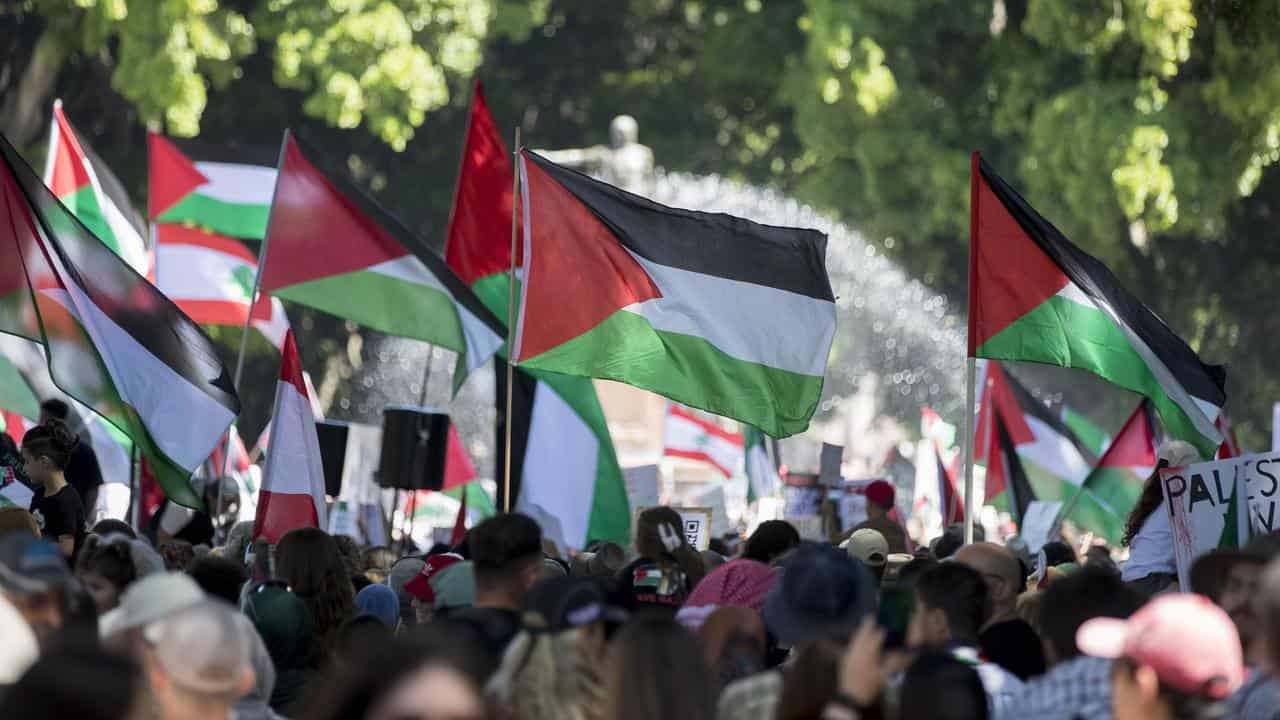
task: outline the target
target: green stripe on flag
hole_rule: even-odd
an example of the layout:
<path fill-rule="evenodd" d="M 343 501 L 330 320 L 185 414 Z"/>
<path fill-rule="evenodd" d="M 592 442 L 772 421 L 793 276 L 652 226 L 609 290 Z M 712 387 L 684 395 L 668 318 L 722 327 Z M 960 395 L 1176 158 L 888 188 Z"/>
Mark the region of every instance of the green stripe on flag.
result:
<path fill-rule="evenodd" d="M 92 184 L 86 184 L 70 194 L 59 199 L 84 225 L 116 254 L 121 254 L 121 250 L 118 240 L 111 228 L 97 197 Z"/>
<path fill-rule="evenodd" d="M 265 236 L 270 207 L 266 205 L 232 203 L 193 192 L 162 213 L 155 221 L 165 223 L 193 224 L 216 233 L 238 238 L 261 239 Z"/>
<path fill-rule="evenodd" d="M 1089 307 L 1060 296 L 1054 296 L 1017 320 L 978 348 L 976 356 L 990 359 L 1035 362 L 1089 371 L 1114 384 L 1150 398 L 1170 435 L 1194 444 L 1205 457 L 1211 457 L 1218 444 L 1199 433 L 1179 405 L 1168 396 L 1145 362 L 1133 348 L 1126 336 L 1110 317 L 1095 307 Z"/>
<path fill-rule="evenodd" d="M 1101 456 L 1110 443 L 1110 439 L 1105 431 L 1083 415 L 1065 406 L 1062 413 L 1062 420 L 1067 426 L 1095 456 Z"/>
<path fill-rule="evenodd" d="M 1109 543 L 1117 545 L 1122 541 L 1127 516 L 1139 498 L 1144 480 L 1131 470 L 1123 467 L 1101 467 L 1094 470 L 1084 482 L 1081 496 L 1067 518 L 1079 527 L 1106 538 Z"/>
<path fill-rule="evenodd" d="M 26 379 L 18 369 L 10 360 L 0 354 L 0 408 L 16 413 L 28 419 L 35 419 L 39 416 L 40 406 L 40 401 Z"/>

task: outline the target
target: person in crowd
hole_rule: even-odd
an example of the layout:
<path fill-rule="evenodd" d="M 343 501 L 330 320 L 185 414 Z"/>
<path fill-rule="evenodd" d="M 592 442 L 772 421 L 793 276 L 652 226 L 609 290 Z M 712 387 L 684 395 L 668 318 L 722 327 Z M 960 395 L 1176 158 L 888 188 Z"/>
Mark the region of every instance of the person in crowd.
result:
<path fill-rule="evenodd" d="M 404 604 L 401 599 L 402 620 L 407 625 L 424 625 L 430 621 L 435 609 L 436 593 L 431 581 L 439 572 L 456 563 L 464 562 L 460 556 L 449 553 L 428 555 L 423 564 L 421 571 L 402 585 L 402 592 L 411 597 L 410 610 L 413 617 L 412 621 L 404 619 Z"/>
<path fill-rule="evenodd" d="M 304 601 L 278 581 L 269 581 L 259 584 L 244 596 L 243 612 L 252 623 L 267 650 L 274 669 L 275 683 L 269 698 L 269 706 L 278 713 L 286 713 L 302 698 L 304 689 L 311 675 L 310 659 L 313 631 L 312 616 Z"/>
<path fill-rule="evenodd" d="M 376 662 L 379 651 L 389 643 L 394 636 L 393 630 L 387 627 L 382 621 L 371 615 L 362 615 L 353 618 L 342 625 L 335 636 L 331 661 L 331 665 L 348 667 L 368 662 Z"/>
<path fill-rule="evenodd" d="M 683 523 L 678 513 L 669 507 L 659 506 L 643 510 L 637 518 L 635 534 L 635 549 L 639 557 L 620 571 L 616 579 L 627 603 L 627 609 L 633 612 L 643 609 L 660 610 L 673 617 L 690 592 L 702 579 L 705 573 L 701 558 L 689 544 L 683 531 Z"/>
<path fill-rule="evenodd" d="M 219 556 L 211 555 L 194 559 L 186 571 L 208 595 L 221 599 L 233 605 L 239 604 L 243 586 L 248 579 L 247 570 L 242 563 Z"/>
<path fill-rule="evenodd" d="M 449 614 L 452 621 L 468 625 L 474 630 L 496 669 L 508 645 L 521 628 L 521 610 L 525 594 L 538 580 L 543 558 L 541 529 L 533 519 L 518 513 L 506 513 L 489 518 L 472 528 L 468 535 L 475 588 L 475 597 L 471 607 L 463 608 Z M 441 580 L 459 571 L 463 564 L 455 564 L 442 574 Z"/>
<path fill-rule="evenodd" d="M 951 557 L 958 549 L 964 545 L 964 525 L 960 523 L 954 523 L 945 528 L 944 533 L 930 543 L 930 552 L 934 560 L 940 561 Z M 975 524 L 973 528 L 973 542 L 985 542 L 985 531 L 981 525 Z"/>
<path fill-rule="evenodd" d="M 852 557 L 862 562 L 872 573 L 876 580 L 877 586 L 881 584 L 883 580 L 889 555 L 889 545 L 884 537 L 878 530 L 867 527 L 860 527 L 851 534 L 841 545 Z"/>
<path fill-rule="evenodd" d="M 422 718 L 456 720 L 483 720 L 488 717 L 477 682 L 467 669 L 474 660 L 466 656 L 468 649 L 457 635 L 441 632 L 431 637 L 419 634 L 394 640 L 381 650 L 377 661 L 337 670 L 317 686 L 295 717 L 301 720 L 405 720 L 409 718 Z"/>
<path fill-rule="evenodd" d="M 450 616 L 454 613 L 472 607 L 476 601 L 476 576 L 473 561 L 463 560 L 449 565 L 431 576 L 429 583 L 434 594 L 433 617 Z"/>
<path fill-rule="evenodd" d="M 907 553 L 908 549 L 906 532 L 900 523 L 889 516 L 895 505 L 896 492 L 893 484 L 884 480 L 875 480 L 868 484 L 865 490 L 867 519 L 853 527 L 851 534 L 862 529 L 870 529 L 880 533 L 888 545 L 888 553 Z"/>
<path fill-rule="evenodd" d="M 369 583 L 364 572 L 364 565 L 359 546 L 353 538 L 346 535 L 339 534 L 332 537 L 339 550 L 343 562 L 353 583 L 357 592 Z"/>
<path fill-rule="evenodd" d="M 253 520 L 245 520 L 233 524 L 228 532 L 225 545 L 222 546 L 220 554 L 226 559 L 248 565 L 247 555 L 253 542 Z"/>
<path fill-rule="evenodd" d="M 729 684 L 763 671 L 767 648 L 767 638 L 763 621 L 758 611 L 739 605 L 727 605 L 712 612 L 696 631 L 708 665 L 712 671 L 717 696 Z"/>
<path fill-rule="evenodd" d="M 987 615 L 988 592 L 983 575 L 976 570 L 958 562 L 941 563 L 922 574 L 915 583 L 916 604 L 908 625 L 907 646 L 937 651 L 949 652 L 959 660 L 973 665 L 981 678 L 994 714 L 1001 717 L 1003 711 L 1023 689 L 1023 683 L 1017 676 L 995 663 L 983 659 L 979 649 L 979 633 Z"/>
<path fill-rule="evenodd" d="M 1051 540 L 1044 545 L 1041 549 L 1045 557 L 1046 567 L 1056 567 L 1068 564 L 1078 564 L 1079 560 L 1075 552 L 1069 544 L 1060 540 Z"/>
<path fill-rule="evenodd" d="M 1244 682 L 1245 670 L 1237 631 L 1227 614 L 1203 596 L 1189 593 L 1157 596 L 1126 620 L 1110 618 L 1094 618 L 1084 623 L 1077 632 L 1076 644 L 1086 655 L 1113 660 L 1111 676 L 1113 717 L 1117 720 L 1205 720 L 1222 717 L 1228 697 Z"/>
<path fill-rule="evenodd" d="M 1091 545 L 1086 551 L 1085 556 L 1085 565 L 1111 570 L 1118 573 L 1119 568 L 1112 556 L 1112 552 L 1110 547 L 1104 543 L 1095 540 L 1095 544 Z"/>
<path fill-rule="evenodd" d="M 835 547 L 814 543 L 804 543 L 795 549 L 784 563 L 781 578 L 770 591 L 765 602 L 763 614 L 766 628 L 781 646 L 794 649 L 821 640 L 840 642 L 848 637 L 864 618 L 874 612 L 876 597 L 874 577 L 861 563 Z M 781 670 L 769 670 L 728 685 L 718 701 L 718 716 L 721 720 L 773 717 L 784 681 Z"/>
<path fill-rule="evenodd" d="M 253 688 L 255 680 L 250 655 L 250 644 L 233 609 L 220 602 L 205 600 L 145 625 L 141 633 L 149 650 L 144 654 L 147 677 L 159 720 L 226 720 L 234 703 Z"/>
<path fill-rule="evenodd" d="M 113 534 L 122 535 L 132 540 L 138 539 L 137 534 L 131 525 L 126 522 L 112 518 L 104 518 L 93 525 L 89 533 L 102 537 Z"/>
<path fill-rule="evenodd" d="M 721 607 L 734 605 L 747 607 L 758 614 L 762 612 L 767 594 L 776 582 L 779 574 L 777 569 L 752 559 L 740 558 L 731 561 L 709 572 L 694 589 L 676 615 L 676 619 L 692 631 L 696 632 L 707 617 Z"/>
<path fill-rule="evenodd" d="M 181 539 L 171 539 L 158 544 L 158 548 L 167 570 L 172 571 L 186 571 L 196 557 L 194 547 L 189 541 Z"/>
<path fill-rule="evenodd" d="M 1160 469 L 1189 465 L 1200 461 L 1199 452 L 1187 442 L 1175 440 L 1162 444 L 1157 452 L 1157 467 L 1146 480 L 1138 500 L 1128 516 L 1122 544 L 1129 548 L 1129 558 L 1122 567 L 1122 577 L 1149 598 L 1177 584 L 1172 533 L 1168 513 L 1162 510 L 1163 495 L 1160 474 Z"/>
<path fill-rule="evenodd" d="M 118 606 L 101 616 L 99 625 L 101 637 L 108 645 L 140 656 L 146 653 L 147 643 L 142 634 L 143 629 L 149 624 L 168 617 L 187 608 L 207 600 L 206 596 L 192 579 L 184 574 L 175 572 L 154 572 L 133 582 L 122 594 Z"/>
<path fill-rule="evenodd" d="M 377 546 L 365 549 L 361 555 L 361 563 L 364 569 L 364 574 L 372 583 L 385 583 L 390 574 L 391 569 L 396 562 L 397 556 L 391 549 L 385 546 Z"/>
<path fill-rule="evenodd" d="M 104 538 L 90 533 L 77 560 L 75 573 L 78 579 L 92 596 L 97 611 L 100 615 L 118 606 L 121 593 L 138 578 L 164 569 L 163 561 L 146 543 L 120 535 L 111 535 Z"/>
<path fill-rule="evenodd" d="M 767 520 L 760 524 L 745 543 L 742 554 L 743 558 L 770 565 L 799 545 L 801 541 L 800 535 L 794 526 L 783 520 Z"/>
<path fill-rule="evenodd" d="M 15 683 L 39 658 L 40 648 L 36 636 L 18 609 L 0 592 L 0 637 L 4 640 L 0 653 L 0 698 L 4 695 L 5 688 Z"/>
<path fill-rule="evenodd" d="M 68 461 L 64 468 L 64 474 L 67 481 L 77 492 L 82 503 L 84 518 L 94 518 L 100 489 L 104 482 L 99 462 L 87 432 L 83 432 L 77 435 L 78 442 L 72 447 Z M 60 399 L 52 398 L 42 402 L 38 421 L 38 425 L 44 425 L 53 419 L 63 424 L 72 429 L 76 424 L 69 405 Z"/>
<path fill-rule="evenodd" d="M 1108 719 L 1111 713 L 1110 662 L 1081 654 L 1076 642 L 1077 629 L 1086 621 L 1096 617 L 1126 619 L 1144 602 L 1141 595 L 1124 584 L 1116 572 L 1092 567 L 1087 567 L 1050 584 L 1040 595 L 1040 614 L 1044 649 L 1049 668 L 1045 674 L 1029 681 L 1026 686 L 1011 702 L 1005 714 L 1009 717 L 1043 718 L 1047 720 Z"/>
<path fill-rule="evenodd" d="M 626 564 L 626 556 L 621 546 L 612 542 L 603 542 L 595 545 L 594 550 L 579 553 L 570 559 L 570 575 L 582 577 L 613 578 Z"/>
<path fill-rule="evenodd" d="M 728 560 L 725 556 L 713 550 L 708 549 L 699 553 L 701 559 L 703 564 L 704 572 L 709 572 L 722 565 Z"/>
<path fill-rule="evenodd" d="M 25 463 L 19 447 L 13 438 L 5 432 L 0 431 L 0 487 L 4 487 L 12 483 L 16 483 L 28 487 L 33 485 L 25 470 Z"/>
<path fill-rule="evenodd" d="M 1025 585 L 1025 577 L 1021 565 L 1009 550 L 993 543 L 982 542 L 964 546 L 954 554 L 955 561 L 976 570 L 984 580 L 988 591 L 989 615 L 984 624 L 978 639 L 983 655 L 1023 680 L 1044 673 L 1045 661 L 1040 640 L 1031 626 L 1017 614 L 1017 601 Z"/>
<path fill-rule="evenodd" d="M 40 537 L 40 528 L 35 518 L 28 510 L 14 506 L 0 508 L 0 535 L 13 531 L 25 532 L 34 537 Z"/>
<path fill-rule="evenodd" d="M 250 663 L 254 677 L 254 683 L 248 692 L 237 700 L 233 707 L 236 720 L 284 720 L 270 705 L 276 683 L 276 673 L 270 653 L 251 620 L 242 613 L 235 613 L 234 617 L 248 643 Z"/>
<path fill-rule="evenodd" d="M 655 718 L 679 718 L 683 720 L 713 720 L 716 710 L 713 679 L 695 638 L 678 623 L 659 614 L 651 614 L 634 619 L 621 629 L 610 645 L 606 666 L 604 717 L 613 720 L 651 720 Z"/>
<path fill-rule="evenodd" d="M 313 619 L 313 641 L 310 655 L 313 668 L 320 668 L 328 659 L 337 630 L 353 616 L 354 592 L 349 576 L 336 544 L 330 535 L 316 528 L 297 528 L 285 534 L 276 547 L 276 576 L 305 602 Z"/>
<path fill-rule="evenodd" d="M 394 591 L 384 584 L 369 584 L 356 594 L 355 601 L 356 617 L 371 617 L 382 623 L 390 632 L 394 632 L 400 627 L 400 608 L 399 601 Z"/>
<path fill-rule="evenodd" d="M 980 677 L 973 667 L 945 653 L 925 653 L 914 660 L 905 670 L 900 691 L 900 702 L 897 716 L 898 720 L 986 720 L 990 715 L 985 691 Z M 1010 714 L 1009 717 L 1037 717 L 1033 716 L 1019 716 Z"/>
<path fill-rule="evenodd" d="M 0 593 L 17 610 L 43 647 L 48 645 L 53 635 L 63 627 L 65 598 L 71 576 L 61 549 L 46 540 L 36 538 L 25 532 L 10 532 L 0 538 Z"/>
<path fill-rule="evenodd" d="M 85 535 L 86 514 L 79 493 L 67 480 L 64 472 L 80 439 L 62 421 L 54 419 L 28 430 L 23 437 L 22 453 L 27 475 L 36 486 L 29 509 L 40 528 L 42 537 L 56 543 L 66 557 L 73 558 L 83 542 Z"/>
<path fill-rule="evenodd" d="M 427 563 L 426 559 L 419 557 L 404 557 L 392 563 L 389 567 L 387 578 L 387 584 L 395 592 L 400 603 L 400 616 L 405 624 L 410 626 L 417 624 L 419 616 L 423 615 L 414 604 L 415 596 L 405 590 L 405 585 L 422 573 Z M 426 612 L 425 616 L 429 618 L 430 613 Z"/>
<path fill-rule="evenodd" d="M 6 720 L 46 720 L 52 718 L 73 718 L 77 720 L 146 720 L 150 718 L 146 684 L 138 663 L 132 657 L 106 651 L 90 642 L 79 641 L 63 644 L 41 657 L 0 698 L 0 716 Z"/>
<path fill-rule="evenodd" d="M 608 612 L 605 595 L 597 583 L 587 578 L 560 577 L 541 580 L 525 597 L 524 630 L 513 640 L 486 691 L 497 702 L 499 709 L 515 713 L 523 720 L 602 720 L 603 687 L 601 669 L 604 665 L 605 645 L 604 621 Z"/>

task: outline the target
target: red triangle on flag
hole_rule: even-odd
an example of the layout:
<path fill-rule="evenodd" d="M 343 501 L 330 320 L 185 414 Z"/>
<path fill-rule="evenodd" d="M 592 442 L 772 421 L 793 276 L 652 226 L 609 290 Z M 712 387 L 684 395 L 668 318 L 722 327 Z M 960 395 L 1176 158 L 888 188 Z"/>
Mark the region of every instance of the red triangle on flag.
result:
<path fill-rule="evenodd" d="M 158 133 L 148 131 L 149 174 L 148 195 L 148 217 L 154 220 L 182 199 L 209 181 L 195 166 L 193 162 L 170 141 Z"/>
<path fill-rule="evenodd" d="M 61 100 L 55 100 L 53 114 L 57 132 L 57 141 L 55 146 L 48 149 L 51 154 L 50 163 L 52 169 L 48 182 L 49 187 L 57 197 L 63 198 L 90 184 L 91 180 L 85 165 L 85 157 L 74 131 L 63 113 Z"/>
<path fill-rule="evenodd" d="M 1144 400 L 1133 412 L 1098 462 L 1098 467 L 1121 467 L 1128 468 L 1141 467 L 1146 468 L 1155 466 L 1157 462 L 1154 434 L 1151 424 L 1148 402 Z"/>
<path fill-rule="evenodd" d="M 457 432 L 456 427 L 451 424 L 447 441 L 444 480 L 441 490 L 449 490 L 463 485 L 475 479 L 478 474 Z"/>

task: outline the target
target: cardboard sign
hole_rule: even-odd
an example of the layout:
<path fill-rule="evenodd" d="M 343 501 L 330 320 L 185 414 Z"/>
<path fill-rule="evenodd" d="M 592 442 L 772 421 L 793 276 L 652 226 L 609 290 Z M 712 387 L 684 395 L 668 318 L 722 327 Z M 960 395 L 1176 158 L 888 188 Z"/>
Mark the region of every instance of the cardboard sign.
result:
<path fill-rule="evenodd" d="M 659 467 L 655 464 L 627 468 L 623 468 L 623 476 L 630 507 L 652 507 L 660 504 L 660 494 Z"/>
<path fill-rule="evenodd" d="M 1190 568 L 1195 559 L 1205 553 L 1220 547 L 1241 547 L 1250 535 L 1249 468 L 1258 470 L 1257 455 L 1249 458 L 1236 458 L 1224 461 L 1201 463 L 1184 467 L 1163 469 L 1160 474 L 1166 510 L 1169 514 L 1179 583 L 1185 589 L 1190 587 Z M 1276 488 L 1275 481 L 1272 477 L 1266 490 L 1274 497 Z M 1271 474 L 1270 460 L 1263 460 L 1261 470 Z M 1273 468 L 1276 475 L 1280 475 L 1280 463 Z M 1267 484 L 1265 477 L 1259 485 Z"/>
<path fill-rule="evenodd" d="M 684 534 L 688 543 L 698 552 L 709 549 L 711 536 L 712 509 L 707 507 L 670 507 L 681 516 Z M 635 520 L 639 514 L 647 508 L 637 507 L 633 519 L 633 528 L 636 524 Z"/>
<path fill-rule="evenodd" d="M 1039 552 L 1048 541 L 1057 516 L 1063 505 L 1061 501 L 1042 501 L 1036 500 L 1029 504 L 1022 519 L 1022 526 L 1019 534 L 1027 544 L 1030 552 L 1035 553 Z"/>

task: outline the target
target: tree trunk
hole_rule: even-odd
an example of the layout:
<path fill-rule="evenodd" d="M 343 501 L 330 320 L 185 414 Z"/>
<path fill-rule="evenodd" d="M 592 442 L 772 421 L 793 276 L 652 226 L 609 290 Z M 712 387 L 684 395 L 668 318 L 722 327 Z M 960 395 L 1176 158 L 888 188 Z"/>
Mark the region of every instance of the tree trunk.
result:
<path fill-rule="evenodd" d="M 21 147 L 33 141 L 43 125 L 52 89 L 58 73 L 68 56 L 68 47 L 55 33 L 47 30 L 41 34 L 31 58 L 16 85 L 6 96 L 0 110 L 0 129 L 15 146 Z"/>

